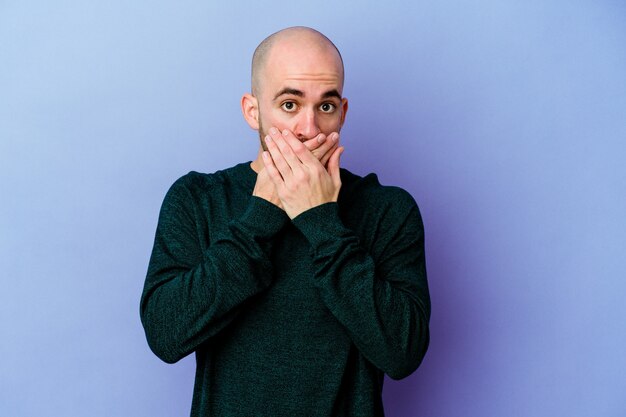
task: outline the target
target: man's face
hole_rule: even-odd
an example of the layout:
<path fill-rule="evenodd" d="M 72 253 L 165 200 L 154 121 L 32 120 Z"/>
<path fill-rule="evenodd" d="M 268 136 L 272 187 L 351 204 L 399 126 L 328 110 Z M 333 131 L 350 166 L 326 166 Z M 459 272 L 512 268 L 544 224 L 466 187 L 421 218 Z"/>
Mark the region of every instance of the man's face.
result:
<path fill-rule="evenodd" d="M 257 98 L 259 115 L 259 133 L 263 147 L 265 148 L 263 139 L 271 126 L 280 130 L 289 129 L 303 142 L 321 133 L 328 135 L 333 132 L 339 132 L 344 121 L 347 108 L 347 100 L 342 98 L 343 76 L 339 57 L 329 48 L 304 48 L 289 44 L 273 46 L 264 69 Z"/>

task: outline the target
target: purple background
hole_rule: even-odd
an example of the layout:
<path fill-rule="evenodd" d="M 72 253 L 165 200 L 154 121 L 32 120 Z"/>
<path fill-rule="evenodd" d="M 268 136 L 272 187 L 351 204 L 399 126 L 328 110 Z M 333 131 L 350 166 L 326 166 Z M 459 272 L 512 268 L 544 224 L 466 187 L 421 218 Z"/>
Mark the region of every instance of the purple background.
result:
<path fill-rule="evenodd" d="M 249 61 L 255 45 L 270 32 L 296 23 L 316 27 L 332 38 L 343 52 L 347 74 L 345 93 L 351 104 L 342 138 L 346 148 L 342 165 L 358 173 L 377 172 L 383 183 L 404 186 L 418 201 L 425 221 L 427 263 L 433 303 L 431 347 L 421 368 L 403 381 L 386 380 L 384 394 L 387 416 L 479 417 L 490 416 L 626 416 L 626 191 L 626 7 L 623 1 L 493 1 L 319 2 L 106 1 L 0 1 L 0 416 L 183 416 L 189 412 L 194 366 L 193 356 L 173 365 L 162 364 L 148 349 L 139 320 L 139 300 L 162 198 L 173 181 L 190 170 L 209 172 L 254 158 L 258 139 L 241 118 L 238 99 L 249 87 Z"/>

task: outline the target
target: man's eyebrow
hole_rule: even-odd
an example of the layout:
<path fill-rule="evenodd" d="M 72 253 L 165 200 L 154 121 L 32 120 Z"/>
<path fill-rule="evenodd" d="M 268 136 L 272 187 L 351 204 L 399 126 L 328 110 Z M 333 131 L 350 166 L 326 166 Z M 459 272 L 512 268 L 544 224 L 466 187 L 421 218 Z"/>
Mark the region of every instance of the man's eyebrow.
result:
<path fill-rule="evenodd" d="M 283 95 L 294 95 L 300 97 L 304 97 L 305 95 L 303 91 L 294 88 L 286 87 L 281 90 L 275 95 L 274 100 L 278 98 Z M 335 89 L 326 92 L 322 95 L 322 99 L 331 98 L 336 98 L 340 100 L 342 99 L 341 94 Z"/>
<path fill-rule="evenodd" d="M 279 91 L 274 98 L 274 100 L 283 95 L 294 95 L 300 97 L 304 97 L 304 93 L 300 90 L 294 89 L 295 88 L 286 87 Z"/>
<path fill-rule="evenodd" d="M 322 96 L 322 98 L 329 98 L 333 97 L 337 98 L 341 100 L 342 98 L 339 92 L 335 89 L 325 92 Z"/>

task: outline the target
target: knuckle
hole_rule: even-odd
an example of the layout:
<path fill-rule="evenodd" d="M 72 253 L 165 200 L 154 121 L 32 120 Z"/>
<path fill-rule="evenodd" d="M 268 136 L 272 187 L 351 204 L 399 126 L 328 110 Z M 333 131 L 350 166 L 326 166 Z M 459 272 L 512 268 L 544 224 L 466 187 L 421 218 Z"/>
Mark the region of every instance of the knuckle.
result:
<path fill-rule="evenodd" d="M 295 176 L 298 181 L 307 181 L 308 179 L 308 173 L 304 171 L 300 170 L 295 173 Z"/>
<path fill-rule="evenodd" d="M 302 142 L 298 141 L 294 141 L 294 142 L 292 145 L 294 151 L 298 154 L 308 150 L 307 148 Z"/>
<path fill-rule="evenodd" d="M 298 188 L 298 184 L 295 182 L 290 182 L 285 186 L 286 190 L 290 193 L 294 193 L 296 192 Z"/>

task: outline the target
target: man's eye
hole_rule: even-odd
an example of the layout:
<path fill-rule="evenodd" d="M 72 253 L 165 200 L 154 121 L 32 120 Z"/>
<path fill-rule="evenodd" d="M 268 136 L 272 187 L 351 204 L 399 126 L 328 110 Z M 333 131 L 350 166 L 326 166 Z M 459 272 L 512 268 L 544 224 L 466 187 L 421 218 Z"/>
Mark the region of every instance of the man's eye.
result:
<path fill-rule="evenodd" d="M 296 104 L 293 102 L 286 102 L 281 105 L 281 107 L 282 109 L 288 112 L 292 112 L 295 111 L 296 107 Z"/>
<path fill-rule="evenodd" d="M 320 110 L 325 113 L 330 113 L 334 111 L 336 107 L 334 104 L 330 103 L 325 103 L 320 106 Z"/>

